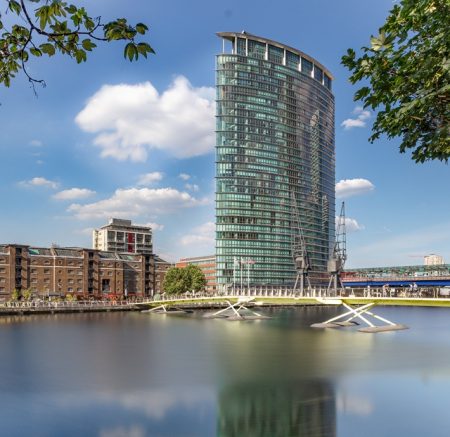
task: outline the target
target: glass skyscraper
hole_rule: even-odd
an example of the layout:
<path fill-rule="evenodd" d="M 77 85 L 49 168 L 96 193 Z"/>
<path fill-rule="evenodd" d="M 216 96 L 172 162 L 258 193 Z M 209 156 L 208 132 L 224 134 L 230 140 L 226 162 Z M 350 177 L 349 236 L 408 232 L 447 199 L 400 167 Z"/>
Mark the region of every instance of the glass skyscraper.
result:
<path fill-rule="evenodd" d="M 332 93 L 332 74 L 314 59 L 298 50 L 277 42 L 245 33 L 221 32 L 218 37 L 223 38 L 224 50 L 217 58 L 216 211 L 216 261 L 218 286 L 222 289 L 241 284 L 256 286 L 290 286 L 295 283 L 296 275 L 293 253 L 293 242 L 301 227 L 311 265 L 311 276 L 324 274 L 334 244 L 335 226 L 335 155 L 334 132 L 334 97 Z"/>

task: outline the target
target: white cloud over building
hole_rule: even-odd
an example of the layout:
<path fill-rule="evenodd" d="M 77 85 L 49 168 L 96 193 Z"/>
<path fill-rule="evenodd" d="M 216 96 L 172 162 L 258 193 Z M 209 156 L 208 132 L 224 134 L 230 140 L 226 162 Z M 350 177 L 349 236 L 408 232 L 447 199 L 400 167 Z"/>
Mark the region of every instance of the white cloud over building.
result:
<path fill-rule="evenodd" d="M 354 118 L 349 118 L 345 120 L 341 123 L 341 127 L 342 125 L 346 131 L 347 130 L 357 127 L 364 128 L 366 125 L 367 120 L 371 117 L 371 115 L 370 111 L 366 110 L 364 110 L 362 106 L 358 106 L 354 109 L 353 114 L 357 116 Z"/>
<path fill-rule="evenodd" d="M 140 186 L 145 186 L 153 184 L 153 183 L 161 181 L 163 178 L 163 173 L 159 172 L 150 172 L 152 173 L 147 173 L 139 176 L 137 184 Z"/>
<path fill-rule="evenodd" d="M 49 180 L 43 177 L 35 177 L 27 181 L 22 181 L 18 184 L 21 186 L 29 188 L 32 187 L 44 187 L 49 188 L 56 189 L 59 187 L 59 183 L 51 180 Z"/>
<path fill-rule="evenodd" d="M 215 224 L 212 222 L 207 222 L 193 229 L 192 233 L 188 234 L 181 238 L 181 243 L 183 246 L 198 245 L 202 245 L 207 246 L 213 249 L 215 244 Z"/>
<path fill-rule="evenodd" d="M 97 202 L 82 205 L 76 203 L 69 206 L 68 211 L 78 218 L 83 220 L 90 219 L 96 219 L 112 217 L 153 217 L 158 214 L 164 214 L 173 212 L 180 209 L 204 205 L 208 203 L 208 199 L 199 199 L 195 198 L 186 192 L 181 192 L 173 188 L 161 188 L 157 189 L 143 188 L 131 188 L 129 189 L 117 189 L 111 197 Z"/>
<path fill-rule="evenodd" d="M 367 193 L 372 191 L 376 188 L 373 183 L 366 179 L 360 178 L 353 179 L 349 179 L 341 180 L 336 184 L 336 198 L 346 198 Z"/>
<path fill-rule="evenodd" d="M 208 87 L 194 88 L 184 76 L 177 76 L 165 92 L 160 94 L 150 82 L 134 84 L 105 85 L 88 100 L 85 107 L 76 117 L 75 121 L 82 130 L 95 134 L 94 144 L 100 148 L 102 157 L 111 157 L 119 160 L 146 161 L 150 149 L 160 149 L 177 158 L 186 158 L 203 155 L 212 151 L 215 143 L 215 89 Z"/>
<path fill-rule="evenodd" d="M 84 199 L 92 196 L 96 194 L 96 192 L 92 190 L 88 189 L 80 188 L 73 188 L 69 189 L 63 190 L 53 195 L 52 197 L 57 200 L 67 200 Z"/>

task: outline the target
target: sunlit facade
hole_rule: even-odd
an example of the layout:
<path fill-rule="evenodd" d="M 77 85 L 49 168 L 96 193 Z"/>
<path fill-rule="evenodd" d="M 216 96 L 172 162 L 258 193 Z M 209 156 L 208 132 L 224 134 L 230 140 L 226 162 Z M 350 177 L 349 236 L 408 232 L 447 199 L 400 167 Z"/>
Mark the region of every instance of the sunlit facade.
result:
<path fill-rule="evenodd" d="M 334 242 L 335 186 L 334 99 L 331 89 L 333 77 L 328 70 L 308 55 L 282 44 L 245 33 L 223 32 L 218 34 L 224 41 L 223 53 L 217 56 L 216 215 L 216 248 L 217 280 L 219 288 L 226 288 L 237 282 L 253 285 L 293 285 L 296 275 L 292 252 L 293 236 L 298 233 L 297 218 L 294 214 L 294 202 L 298 205 L 299 216 L 313 272 L 325 272 L 328 258 Z"/>

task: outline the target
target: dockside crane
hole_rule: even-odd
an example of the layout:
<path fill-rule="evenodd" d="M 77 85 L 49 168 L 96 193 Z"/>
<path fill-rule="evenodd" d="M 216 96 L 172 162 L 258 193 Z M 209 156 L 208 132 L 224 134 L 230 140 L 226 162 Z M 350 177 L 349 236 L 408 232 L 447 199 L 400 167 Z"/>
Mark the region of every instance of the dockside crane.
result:
<path fill-rule="evenodd" d="M 291 191 L 291 202 L 293 213 L 292 228 L 293 232 L 292 249 L 292 254 L 296 271 L 296 278 L 294 288 L 294 293 L 297 289 L 298 284 L 300 288 L 300 295 L 304 297 L 305 287 L 306 284 L 309 291 L 311 288 L 311 284 L 309 278 L 309 273 L 311 266 L 308 254 L 301 221 L 297 203 L 295 193 Z"/>
<path fill-rule="evenodd" d="M 345 203 L 342 201 L 340 214 L 337 223 L 335 233 L 335 241 L 332 253 L 328 263 L 328 272 L 330 275 L 330 279 L 327 290 L 327 294 L 330 295 L 332 289 L 332 295 L 337 296 L 338 287 L 343 290 L 341 279 L 341 274 L 344 268 L 347 257 L 346 244 L 345 208 Z"/>

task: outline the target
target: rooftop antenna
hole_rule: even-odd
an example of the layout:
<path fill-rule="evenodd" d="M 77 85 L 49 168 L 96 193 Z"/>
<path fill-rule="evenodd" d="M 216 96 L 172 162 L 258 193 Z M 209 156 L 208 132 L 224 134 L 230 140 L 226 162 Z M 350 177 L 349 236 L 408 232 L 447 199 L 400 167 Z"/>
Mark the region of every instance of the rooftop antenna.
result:
<path fill-rule="evenodd" d="M 294 234 L 292 242 L 292 253 L 297 274 L 294 287 L 294 293 L 297 289 L 298 284 L 300 286 L 300 295 L 304 297 L 305 285 L 306 283 L 309 291 L 311 289 L 311 285 L 308 274 L 311 267 L 303 232 L 300 216 L 294 191 L 291 192 L 293 215 L 292 227 Z"/>
<path fill-rule="evenodd" d="M 333 296 L 337 295 L 338 286 L 342 291 L 343 287 L 341 280 L 341 274 L 344 268 L 345 262 L 347 258 L 346 243 L 345 209 L 345 203 L 342 201 L 340 214 L 337 221 L 335 241 L 332 254 L 328 262 L 328 272 L 330 275 L 330 279 L 327 290 L 327 294 L 330 294 L 330 290 L 333 290 Z"/>

